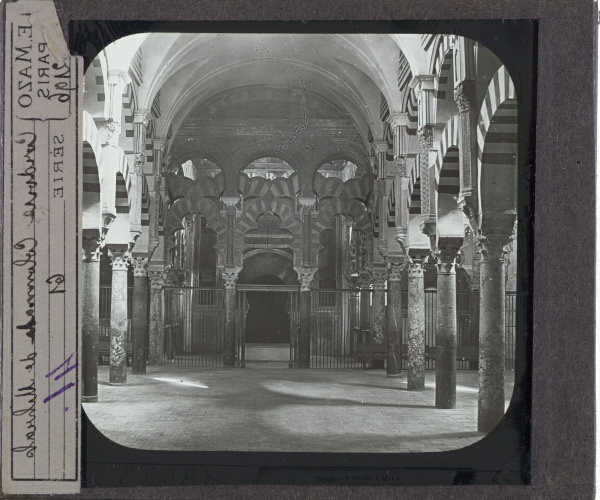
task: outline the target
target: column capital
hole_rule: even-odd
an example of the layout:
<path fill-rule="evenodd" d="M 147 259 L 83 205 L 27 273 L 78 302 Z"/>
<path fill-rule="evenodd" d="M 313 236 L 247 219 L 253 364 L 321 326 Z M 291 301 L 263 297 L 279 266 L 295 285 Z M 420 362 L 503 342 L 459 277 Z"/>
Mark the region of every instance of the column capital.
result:
<path fill-rule="evenodd" d="M 153 150 L 159 151 L 162 153 L 164 152 L 165 148 L 166 139 L 164 138 L 155 138 L 153 141 Z"/>
<path fill-rule="evenodd" d="M 385 290 L 386 282 L 388 278 L 388 270 L 386 266 L 373 265 L 372 278 L 373 289 L 381 291 Z"/>
<path fill-rule="evenodd" d="M 131 78 L 127 72 L 119 69 L 108 69 L 107 72 L 107 83 L 110 85 L 126 85 L 131 83 Z"/>
<path fill-rule="evenodd" d="M 387 121 L 393 129 L 399 126 L 404 126 L 408 125 L 408 113 L 403 113 L 396 112 L 390 114 Z"/>
<path fill-rule="evenodd" d="M 423 90 L 434 90 L 435 80 L 435 75 L 431 74 L 418 74 L 414 75 L 409 83 L 409 88 L 413 88 L 417 94 Z"/>
<path fill-rule="evenodd" d="M 143 125 L 143 127 L 147 127 L 149 123 L 149 118 L 150 114 L 149 110 L 145 109 L 134 110 L 134 123 L 138 123 Z"/>
<path fill-rule="evenodd" d="M 435 254 L 437 261 L 438 274 L 454 274 L 456 261 L 461 247 L 463 243 L 463 237 L 438 237 L 437 248 Z"/>
<path fill-rule="evenodd" d="M 357 282 L 358 287 L 361 289 L 369 289 L 372 283 L 372 275 L 370 270 L 365 269 L 360 271 L 359 272 Z"/>
<path fill-rule="evenodd" d="M 132 263 L 134 277 L 148 277 L 148 263 L 149 259 L 147 257 L 137 256 L 131 258 L 131 265 Z"/>
<path fill-rule="evenodd" d="M 465 113 L 475 108 L 477 103 L 476 96 L 476 82 L 473 80 L 464 80 L 458 83 L 457 83 L 454 89 L 454 98 L 457 104 L 460 113 Z"/>
<path fill-rule="evenodd" d="M 406 267 L 406 263 L 404 259 L 392 260 L 390 259 L 388 262 L 388 281 L 401 281 L 403 272 Z"/>
<path fill-rule="evenodd" d="M 424 125 L 418 129 L 418 135 L 421 151 L 427 151 L 433 149 L 434 129 L 434 125 Z"/>
<path fill-rule="evenodd" d="M 302 207 L 311 208 L 315 207 L 315 206 L 317 202 L 317 198 L 315 197 L 299 197 L 298 200 L 298 204 Z"/>
<path fill-rule="evenodd" d="M 423 267 L 425 262 L 425 258 L 410 258 L 407 265 L 408 271 L 408 279 L 424 278 L 424 269 Z"/>
<path fill-rule="evenodd" d="M 96 229 L 84 229 L 82 232 L 82 240 L 83 262 L 99 262 L 103 242 L 100 234 L 100 230 Z"/>
<path fill-rule="evenodd" d="M 294 268 L 297 273 L 300 286 L 302 292 L 309 291 L 311 290 L 311 285 L 313 281 L 315 273 L 317 272 L 318 268 L 314 267 L 296 267 Z"/>
<path fill-rule="evenodd" d="M 134 156 L 134 173 L 137 175 L 143 175 L 143 168 L 146 162 L 146 157 L 145 153 L 140 152 L 136 152 Z"/>
<path fill-rule="evenodd" d="M 121 122 L 113 119 L 109 119 L 105 125 L 107 133 L 106 140 L 108 146 L 116 148 L 118 147 L 119 140 L 121 132 Z"/>
<path fill-rule="evenodd" d="M 108 255 L 110 259 L 113 271 L 127 271 L 129 265 L 129 261 L 128 246 L 125 244 L 111 244 L 107 245 Z"/>
<path fill-rule="evenodd" d="M 396 175 L 400 177 L 409 177 L 408 170 L 408 160 L 406 156 L 398 156 L 395 158 L 396 168 Z"/>
<path fill-rule="evenodd" d="M 382 140 L 383 141 L 375 141 L 373 145 L 374 149 L 377 154 L 383 153 L 387 153 L 388 147 L 388 146 L 387 142 Z"/>
<path fill-rule="evenodd" d="M 161 289 L 165 284 L 165 278 L 163 270 L 148 270 L 147 274 L 150 281 L 150 285 L 152 289 Z"/>
<path fill-rule="evenodd" d="M 222 276 L 224 284 L 225 289 L 234 289 L 239 276 L 239 272 L 241 271 L 241 267 L 225 267 L 222 271 Z"/>
<path fill-rule="evenodd" d="M 492 234 L 486 235 L 480 234 L 477 238 L 477 244 L 481 258 L 481 263 L 497 260 L 504 261 L 505 254 L 508 253 L 505 247 L 512 241 L 512 236 L 507 234 Z"/>

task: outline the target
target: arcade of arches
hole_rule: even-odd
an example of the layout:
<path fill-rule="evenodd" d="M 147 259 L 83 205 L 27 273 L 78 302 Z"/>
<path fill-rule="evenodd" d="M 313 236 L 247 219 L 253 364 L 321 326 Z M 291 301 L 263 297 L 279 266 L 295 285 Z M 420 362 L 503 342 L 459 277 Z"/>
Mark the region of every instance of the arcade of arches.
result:
<path fill-rule="evenodd" d="M 426 369 L 436 369 L 436 408 L 453 408 L 456 403 L 456 369 L 479 369 L 478 429 L 487 433 L 504 415 L 504 376 L 510 355 L 507 298 L 516 288 L 516 242 L 517 103 L 513 83 L 501 62 L 486 47 L 463 37 L 442 35 L 158 34 L 131 35 L 110 45 L 93 60 L 85 75 L 84 113 L 83 282 L 84 402 L 97 401 L 98 358 L 109 361 L 111 384 L 126 384 L 128 357 L 134 373 L 145 374 L 147 365 L 214 359 L 214 364 L 239 368 L 254 355 L 285 355 L 290 367 L 309 368 L 331 358 L 336 366 L 381 368 L 392 378 L 406 369 L 409 390 L 423 390 Z"/>

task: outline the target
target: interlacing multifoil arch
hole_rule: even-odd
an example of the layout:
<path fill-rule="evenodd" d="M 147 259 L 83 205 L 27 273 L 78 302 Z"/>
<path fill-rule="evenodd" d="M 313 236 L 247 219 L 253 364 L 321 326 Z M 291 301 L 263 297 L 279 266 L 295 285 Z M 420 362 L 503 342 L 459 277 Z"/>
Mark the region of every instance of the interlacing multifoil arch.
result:
<path fill-rule="evenodd" d="M 386 369 L 390 377 L 407 368 L 408 390 L 424 389 L 425 349 L 436 346 L 436 407 L 453 408 L 456 403 L 456 361 L 458 332 L 456 318 L 456 268 L 460 265 L 469 276 L 471 299 L 480 305 L 475 362 L 479 368 L 479 430 L 490 430 L 504 412 L 503 380 L 506 360 L 504 298 L 508 283 L 514 283 L 517 161 L 517 103 L 514 85 L 503 63 L 480 43 L 456 35 L 402 34 L 378 35 L 351 34 L 325 35 L 145 33 L 119 39 L 90 62 L 85 78 L 83 125 L 83 162 L 84 306 L 84 402 L 97 399 L 97 328 L 99 255 L 104 253 L 112 264 L 113 290 L 127 282 L 125 271 L 134 275 L 133 309 L 151 311 L 144 321 L 119 306 L 111 310 L 111 343 L 121 350 L 130 341 L 136 350 L 134 373 L 145 373 L 146 364 L 162 364 L 166 358 L 163 288 L 205 285 L 224 289 L 224 342 L 220 360 L 227 365 L 240 365 L 236 345 L 235 286 L 247 256 L 266 267 L 269 251 L 280 267 L 289 260 L 294 271 L 286 271 L 286 285 L 295 274 L 303 298 L 319 287 L 318 268 L 324 245 L 335 234 L 335 247 L 347 253 L 336 268 L 342 277 L 334 286 L 372 292 L 371 339 L 389 348 Z M 308 299 L 302 299 L 298 366 L 310 366 L 310 309 Z M 437 285 L 437 316 L 431 320 L 437 336 L 425 339 L 425 320 L 413 311 L 424 311 L 425 283 Z M 126 382 L 126 364 L 111 362 L 110 383 Z M 208 272 L 200 248 L 215 268 Z M 408 310 L 408 317 L 394 317 L 398 310 Z M 126 297 L 121 289 L 114 297 Z"/>

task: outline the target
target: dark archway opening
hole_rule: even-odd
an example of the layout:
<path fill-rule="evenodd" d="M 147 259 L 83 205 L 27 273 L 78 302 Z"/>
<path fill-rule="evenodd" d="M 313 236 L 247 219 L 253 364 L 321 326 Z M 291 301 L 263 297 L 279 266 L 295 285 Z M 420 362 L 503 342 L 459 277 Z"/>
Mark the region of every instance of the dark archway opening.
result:
<path fill-rule="evenodd" d="M 289 292 L 263 291 L 253 291 L 246 294 L 249 307 L 246 319 L 245 339 L 247 343 L 269 344 L 274 343 L 290 343 L 290 318 L 287 308 Z M 262 275 L 252 281 L 252 285 L 285 285 L 281 279 L 273 275 Z"/>

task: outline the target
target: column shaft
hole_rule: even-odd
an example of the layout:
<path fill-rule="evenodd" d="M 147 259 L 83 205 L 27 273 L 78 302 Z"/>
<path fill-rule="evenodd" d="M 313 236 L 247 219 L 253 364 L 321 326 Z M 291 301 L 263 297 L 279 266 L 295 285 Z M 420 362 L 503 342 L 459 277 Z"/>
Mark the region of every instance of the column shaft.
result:
<path fill-rule="evenodd" d="M 164 334 L 162 298 L 163 293 L 164 279 L 163 271 L 150 271 L 149 276 L 151 285 L 149 319 L 149 365 L 160 365 L 164 364 Z"/>
<path fill-rule="evenodd" d="M 374 265 L 373 274 L 373 300 L 372 304 L 373 324 L 373 343 L 378 344 L 387 345 L 386 322 L 385 299 L 385 290 L 387 275 L 387 270 L 377 269 Z M 372 363 L 372 368 L 384 369 L 384 360 L 378 359 L 374 359 Z"/>
<path fill-rule="evenodd" d="M 310 347 L 311 303 L 311 293 L 309 289 L 308 291 L 300 291 L 300 336 L 298 344 L 299 356 L 299 368 L 310 368 Z"/>
<path fill-rule="evenodd" d="M 456 314 L 456 276 L 453 267 L 451 271 L 438 272 L 437 281 L 437 307 L 436 330 L 436 348 L 437 352 L 436 365 L 436 408 L 452 409 L 456 404 L 456 359 L 457 337 Z"/>
<path fill-rule="evenodd" d="M 147 293 L 148 279 L 147 275 L 134 275 L 133 303 L 132 312 L 132 335 L 133 353 L 132 374 L 146 374 L 146 364 L 147 354 L 146 340 L 148 332 L 148 314 Z"/>
<path fill-rule="evenodd" d="M 225 288 L 225 318 L 224 347 L 223 362 L 224 366 L 235 367 L 236 351 L 236 344 L 235 340 L 236 330 L 235 326 L 236 298 L 236 291 L 235 286 L 240 269 L 238 268 L 225 268 L 222 274 Z"/>
<path fill-rule="evenodd" d="M 402 357 L 402 297 L 401 266 L 397 264 L 398 270 L 392 269 L 388 283 L 388 304 L 387 313 L 388 319 L 387 323 L 388 329 L 388 342 L 387 375 L 389 377 L 397 376 L 401 373 Z"/>
<path fill-rule="evenodd" d="M 479 383 L 478 412 L 478 431 L 483 432 L 488 432 L 494 428 L 502 418 L 504 414 L 505 395 L 504 388 L 505 350 L 505 285 L 504 252 L 502 243 L 486 241 L 482 245 L 482 256 L 480 270 L 481 289 L 480 302 Z"/>
<path fill-rule="evenodd" d="M 235 359 L 236 355 L 235 348 L 235 320 L 236 298 L 236 292 L 235 288 L 225 288 L 225 327 L 224 350 L 224 358 L 223 365 L 232 367 L 235 366 Z"/>
<path fill-rule="evenodd" d="M 99 281 L 100 275 L 99 242 L 95 237 L 92 241 L 84 236 L 84 253 L 82 267 L 83 290 L 82 315 L 82 402 L 94 402 L 98 400 L 98 350 L 99 326 Z"/>
<path fill-rule="evenodd" d="M 126 384 L 127 378 L 127 348 L 126 344 L 127 326 L 127 263 L 124 257 L 120 256 L 114 256 L 112 270 L 111 305 L 110 355 L 109 383 L 112 385 L 122 385 Z"/>
<path fill-rule="evenodd" d="M 408 364 L 407 387 L 408 391 L 421 390 L 425 389 L 425 302 L 424 277 L 422 263 L 414 259 L 410 265 L 408 277 Z"/>

